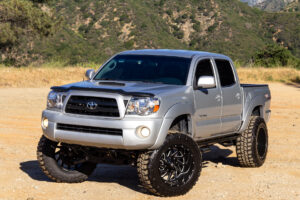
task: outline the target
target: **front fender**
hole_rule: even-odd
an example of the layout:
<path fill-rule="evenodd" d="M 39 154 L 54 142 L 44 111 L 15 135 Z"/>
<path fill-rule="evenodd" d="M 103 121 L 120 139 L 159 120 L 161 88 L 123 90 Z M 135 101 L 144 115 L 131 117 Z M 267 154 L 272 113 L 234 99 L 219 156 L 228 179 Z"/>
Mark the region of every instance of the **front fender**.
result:
<path fill-rule="evenodd" d="M 192 115 L 194 112 L 194 108 L 192 104 L 184 103 L 179 103 L 174 105 L 165 113 L 161 127 L 159 133 L 155 142 L 155 144 L 149 149 L 156 149 L 160 147 L 164 142 L 172 123 L 175 119 L 177 117 L 181 115 L 190 114 Z"/>

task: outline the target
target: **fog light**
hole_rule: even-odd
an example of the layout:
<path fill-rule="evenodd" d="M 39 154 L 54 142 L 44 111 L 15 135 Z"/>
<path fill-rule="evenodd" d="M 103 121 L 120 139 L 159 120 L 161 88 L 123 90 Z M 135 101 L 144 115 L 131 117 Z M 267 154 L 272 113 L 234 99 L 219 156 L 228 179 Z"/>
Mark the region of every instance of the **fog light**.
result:
<path fill-rule="evenodd" d="M 48 127 L 48 119 L 46 118 L 42 118 L 42 126 L 44 129 Z"/>
<path fill-rule="evenodd" d="M 141 135 L 144 137 L 148 137 L 150 134 L 150 130 L 147 128 L 145 127 L 141 129 Z"/>
<path fill-rule="evenodd" d="M 137 129 L 137 133 L 140 137 L 144 138 L 149 137 L 150 133 L 150 129 L 146 127 L 140 127 Z"/>

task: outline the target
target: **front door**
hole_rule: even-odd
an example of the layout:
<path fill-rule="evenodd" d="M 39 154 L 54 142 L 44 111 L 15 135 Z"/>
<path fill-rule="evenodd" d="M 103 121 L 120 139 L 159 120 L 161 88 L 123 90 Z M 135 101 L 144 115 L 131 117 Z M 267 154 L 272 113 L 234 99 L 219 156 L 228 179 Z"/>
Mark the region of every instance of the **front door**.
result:
<path fill-rule="evenodd" d="M 221 91 L 218 82 L 216 78 L 216 74 L 212 64 L 212 59 L 203 59 L 198 62 L 194 78 L 194 94 L 195 110 L 194 119 L 195 137 L 199 138 L 208 137 L 220 133 L 221 129 L 221 108 L 222 102 Z M 215 77 L 216 87 L 207 89 L 197 88 L 197 82 L 200 76 L 211 76 Z"/>

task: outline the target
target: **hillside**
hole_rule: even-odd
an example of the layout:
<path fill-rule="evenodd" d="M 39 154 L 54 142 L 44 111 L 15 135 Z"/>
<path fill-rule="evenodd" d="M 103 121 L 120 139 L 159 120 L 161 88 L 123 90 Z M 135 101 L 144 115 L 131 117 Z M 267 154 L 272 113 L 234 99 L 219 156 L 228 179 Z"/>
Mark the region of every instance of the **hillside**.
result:
<path fill-rule="evenodd" d="M 288 4 L 296 2 L 298 0 L 241 0 L 242 2 L 246 2 L 251 6 L 252 6 L 256 7 L 265 11 L 269 11 L 274 12 L 283 10 Z"/>
<path fill-rule="evenodd" d="M 295 0 L 295 1 L 288 4 L 283 10 L 285 12 L 299 12 L 300 10 L 300 2 L 299 0 Z"/>
<path fill-rule="evenodd" d="M 47 3 L 34 3 L 34 7 L 43 11 L 45 16 L 55 21 L 51 29 L 52 33 L 45 36 L 25 37 L 19 40 L 16 46 L 12 45 L 8 48 L 0 48 L 2 55 L 2 62 L 22 65 L 32 63 L 38 64 L 48 61 L 58 61 L 68 64 L 84 63 L 89 62 L 101 63 L 116 52 L 128 49 L 153 48 L 178 48 L 209 51 L 224 53 L 243 63 L 250 62 L 252 57 L 258 50 L 263 49 L 266 45 L 277 43 L 289 49 L 295 56 L 300 57 L 300 13 L 267 13 L 251 7 L 237 0 L 211 0 L 207 1 L 181 0 L 159 0 L 147 1 L 125 0 L 105 0 L 101 1 L 87 0 L 49 0 L 47 1 L 33 1 Z M 20 1 L 27 2 L 27 0 L 11 0 L 16 2 Z M 0 4 L 10 0 L 0 0 Z M 30 44 L 29 48 L 19 48 L 22 47 Z M 14 60 L 16 54 L 21 56 Z"/>
<path fill-rule="evenodd" d="M 102 3 L 96 3 L 90 0 L 79 2 L 74 1 L 71 5 L 68 0 L 62 0 L 57 12 L 65 16 L 65 20 L 68 28 L 65 28 L 52 39 L 42 45 L 44 51 L 47 53 L 53 49 L 49 49 L 49 44 L 57 44 L 55 49 L 59 51 L 59 59 L 72 56 L 82 48 L 87 49 L 91 49 L 82 58 L 76 57 L 71 60 L 85 61 L 84 59 L 89 57 L 95 60 L 110 56 L 115 52 L 127 49 L 138 48 L 177 48 L 192 49 L 221 52 L 228 54 L 235 59 L 246 60 L 255 52 L 257 48 L 262 48 L 266 41 L 260 36 L 268 34 L 264 29 L 265 24 L 261 24 L 262 13 L 236 1 L 203 1 L 196 3 L 193 1 L 171 1 L 173 0 L 146 2 L 148 1 L 137 1 L 131 0 L 127 1 L 113 0 L 108 4 Z M 93 49 L 101 49 L 101 52 L 91 50 Z M 63 36 L 65 42 L 59 42 Z M 233 8 L 235 12 L 231 12 Z M 270 38 L 268 42 L 272 42 Z"/>
<path fill-rule="evenodd" d="M 242 2 L 248 3 L 249 6 L 254 6 L 267 0 L 239 0 Z"/>

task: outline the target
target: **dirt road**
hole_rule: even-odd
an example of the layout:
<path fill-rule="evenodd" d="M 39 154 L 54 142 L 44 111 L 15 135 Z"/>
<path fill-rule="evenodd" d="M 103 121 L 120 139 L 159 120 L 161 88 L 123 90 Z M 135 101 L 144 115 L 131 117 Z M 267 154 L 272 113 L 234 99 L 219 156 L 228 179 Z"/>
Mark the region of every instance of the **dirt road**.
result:
<path fill-rule="evenodd" d="M 128 200 L 137 199 L 160 199 L 144 192 L 138 185 L 135 168 L 124 166 L 118 166 L 100 165 L 87 182 L 76 184 L 53 183 L 41 171 L 36 160 L 36 146 L 41 134 L 40 121 L 41 112 L 44 108 L 46 103 L 46 96 L 49 89 L 11 88 L 0 88 L 0 199 L 86 199 L 117 200 L 124 199 Z M 205 155 L 204 167 L 199 180 L 195 187 L 187 195 L 171 199 L 182 199 L 186 200 L 195 199 L 284 199 L 292 200 L 300 199 L 300 88 L 277 83 L 270 84 L 272 95 L 272 112 L 271 119 L 268 124 L 269 130 L 269 152 L 267 160 L 263 167 L 254 169 L 241 168 L 238 166 L 234 148 L 225 148 L 215 145 L 213 151 Z"/>

